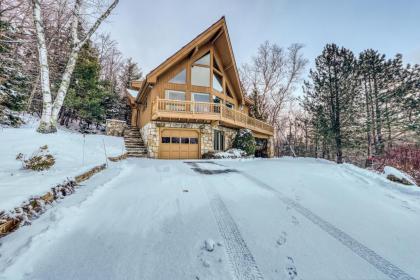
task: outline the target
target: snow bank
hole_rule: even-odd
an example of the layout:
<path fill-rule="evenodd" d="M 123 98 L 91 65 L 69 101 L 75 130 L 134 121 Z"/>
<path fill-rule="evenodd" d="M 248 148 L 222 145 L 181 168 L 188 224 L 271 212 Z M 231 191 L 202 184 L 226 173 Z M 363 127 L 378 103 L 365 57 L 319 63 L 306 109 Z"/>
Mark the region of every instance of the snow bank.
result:
<path fill-rule="evenodd" d="M 22 128 L 6 128 L 0 129 L 0 210 L 10 210 L 32 197 L 42 195 L 56 185 L 89 169 L 106 161 L 105 150 L 107 156 L 114 156 L 119 155 L 125 152 L 123 138 L 113 137 L 101 135 L 83 135 L 79 133 L 60 129 L 56 134 L 40 134 L 35 131 L 37 123 L 28 119 L 27 124 Z M 20 161 L 16 160 L 16 155 L 20 153 L 27 154 L 31 154 L 43 145 L 48 145 L 50 152 L 56 158 L 56 163 L 51 169 L 39 172 L 27 170 L 23 170 Z"/>
<path fill-rule="evenodd" d="M 399 180 L 404 184 L 407 184 L 416 185 L 416 183 L 412 177 L 402 171 L 390 166 L 385 166 L 384 169 L 384 173 L 385 177 L 389 179 L 393 177 L 398 179 Z"/>
<path fill-rule="evenodd" d="M 246 157 L 246 152 L 242 150 L 233 148 L 223 152 L 218 152 L 214 153 L 214 158 L 219 159 L 229 158 L 233 158 L 233 159 Z"/>

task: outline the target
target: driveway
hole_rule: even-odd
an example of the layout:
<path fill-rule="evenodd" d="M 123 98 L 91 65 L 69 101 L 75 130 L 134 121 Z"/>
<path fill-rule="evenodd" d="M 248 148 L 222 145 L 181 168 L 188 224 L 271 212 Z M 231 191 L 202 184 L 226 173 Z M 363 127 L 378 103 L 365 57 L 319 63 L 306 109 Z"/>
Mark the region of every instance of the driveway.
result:
<path fill-rule="evenodd" d="M 53 207 L 32 224 L 0 240 L 0 279 L 313 279 L 420 279 L 420 243 L 418 237 L 420 226 L 420 191 L 408 189 L 386 181 L 378 175 L 347 165 L 339 165 L 312 159 L 286 159 L 277 160 L 213 161 L 171 161 L 132 159 L 111 165 L 107 170 L 91 179 L 74 194 Z"/>

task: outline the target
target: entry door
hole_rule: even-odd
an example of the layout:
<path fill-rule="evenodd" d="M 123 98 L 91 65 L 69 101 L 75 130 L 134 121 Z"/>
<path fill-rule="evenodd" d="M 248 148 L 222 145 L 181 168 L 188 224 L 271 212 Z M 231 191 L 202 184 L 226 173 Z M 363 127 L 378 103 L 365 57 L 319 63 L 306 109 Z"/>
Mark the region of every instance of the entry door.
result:
<path fill-rule="evenodd" d="M 174 129 L 163 129 L 161 132 L 160 146 L 159 149 L 159 158 L 166 159 L 199 159 L 199 134 L 196 130 Z"/>

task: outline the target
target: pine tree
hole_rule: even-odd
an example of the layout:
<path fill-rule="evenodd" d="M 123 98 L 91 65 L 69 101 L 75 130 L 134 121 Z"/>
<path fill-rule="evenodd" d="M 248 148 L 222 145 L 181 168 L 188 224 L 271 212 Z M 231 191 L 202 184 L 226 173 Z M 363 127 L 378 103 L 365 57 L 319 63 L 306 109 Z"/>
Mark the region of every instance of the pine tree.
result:
<path fill-rule="evenodd" d="M 63 125 L 69 125 L 70 121 L 77 119 L 79 120 L 79 124 L 82 129 L 89 128 L 91 124 L 99 124 L 104 122 L 106 117 L 108 103 L 110 102 L 111 96 L 110 92 L 106 90 L 106 86 L 99 80 L 100 71 L 100 67 L 97 50 L 91 46 L 91 42 L 87 42 L 82 49 L 79 55 L 64 105 L 60 115 L 60 123 Z"/>
<path fill-rule="evenodd" d="M 27 78 L 24 73 L 23 68 L 24 62 L 21 54 L 18 50 L 19 46 L 16 36 L 17 31 L 7 22 L 1 19 L 0 20 L 0 98 L 0 122 L 5 123 L 3 124 L 18 126 L 21 122 L 19 118 L 14 112 L 23 110 L 27 91 L 26 88 L 27 82 Z"/>
<path fill-rule="evenodd" d="M 349 49 L 341 48 L 334 44 L 327 44 L 321 55 L 316 58 L 315 65 L 315 69 L 310 71 L 311 84 L 307 83 L 305 98 L 303 102 L 305 108 L 313 118 L 313 122 L 317 132 L 321 137 L 323 156 L 327 153 L 329 154 L 329 146 L 333 143 L 332 147 L 335 151 L 335 157 L 338 164 L 343 162 L 343 147 L 353 140 L 346 137 L 351 129 L 355 110 L 354 103 L 357 95 L 358 89 L 357 83 L 356 60 L 353 54 Z"/>

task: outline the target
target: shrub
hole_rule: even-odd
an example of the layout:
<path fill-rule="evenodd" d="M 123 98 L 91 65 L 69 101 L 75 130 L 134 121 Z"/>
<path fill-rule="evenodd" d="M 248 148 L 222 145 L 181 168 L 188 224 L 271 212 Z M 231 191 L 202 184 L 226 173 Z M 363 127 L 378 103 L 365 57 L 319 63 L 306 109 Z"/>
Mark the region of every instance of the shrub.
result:
<path fill-rule="evenodd" d="M 233 142 L 233 148 L 239 149 L 245 151 L 247 155 L 253 155 L 255 154 L 256 146 L 256 142 L 254 137 L 249 129 L 240 129 L 236 135 Z"/>
<path fill-rule="evenodd" d="M 420 185 L 420 147 L 417 145 L 399 145 L 385 150 L 384 154 L 380 156 L 372 157 L 372 167 L 376 170 L 383 171 L 385 166 L 391 166 L 398 169 L 403 171 L 412 177 L 416 181 L 417 185 Z"/>
<path fill-rule="evenodd" d="M 36 171 L 41 171 L 49 169 L 55 164 L 55 158 L 49 153 L 47 145 L 43 145 L 45 146 L 40 147 L 32 156 L 27 159 L 25 157 L 22 153 L 19 153 L 16 157 L 16 159 L 21 161 L 24 169 L 28 169 Z"/>

